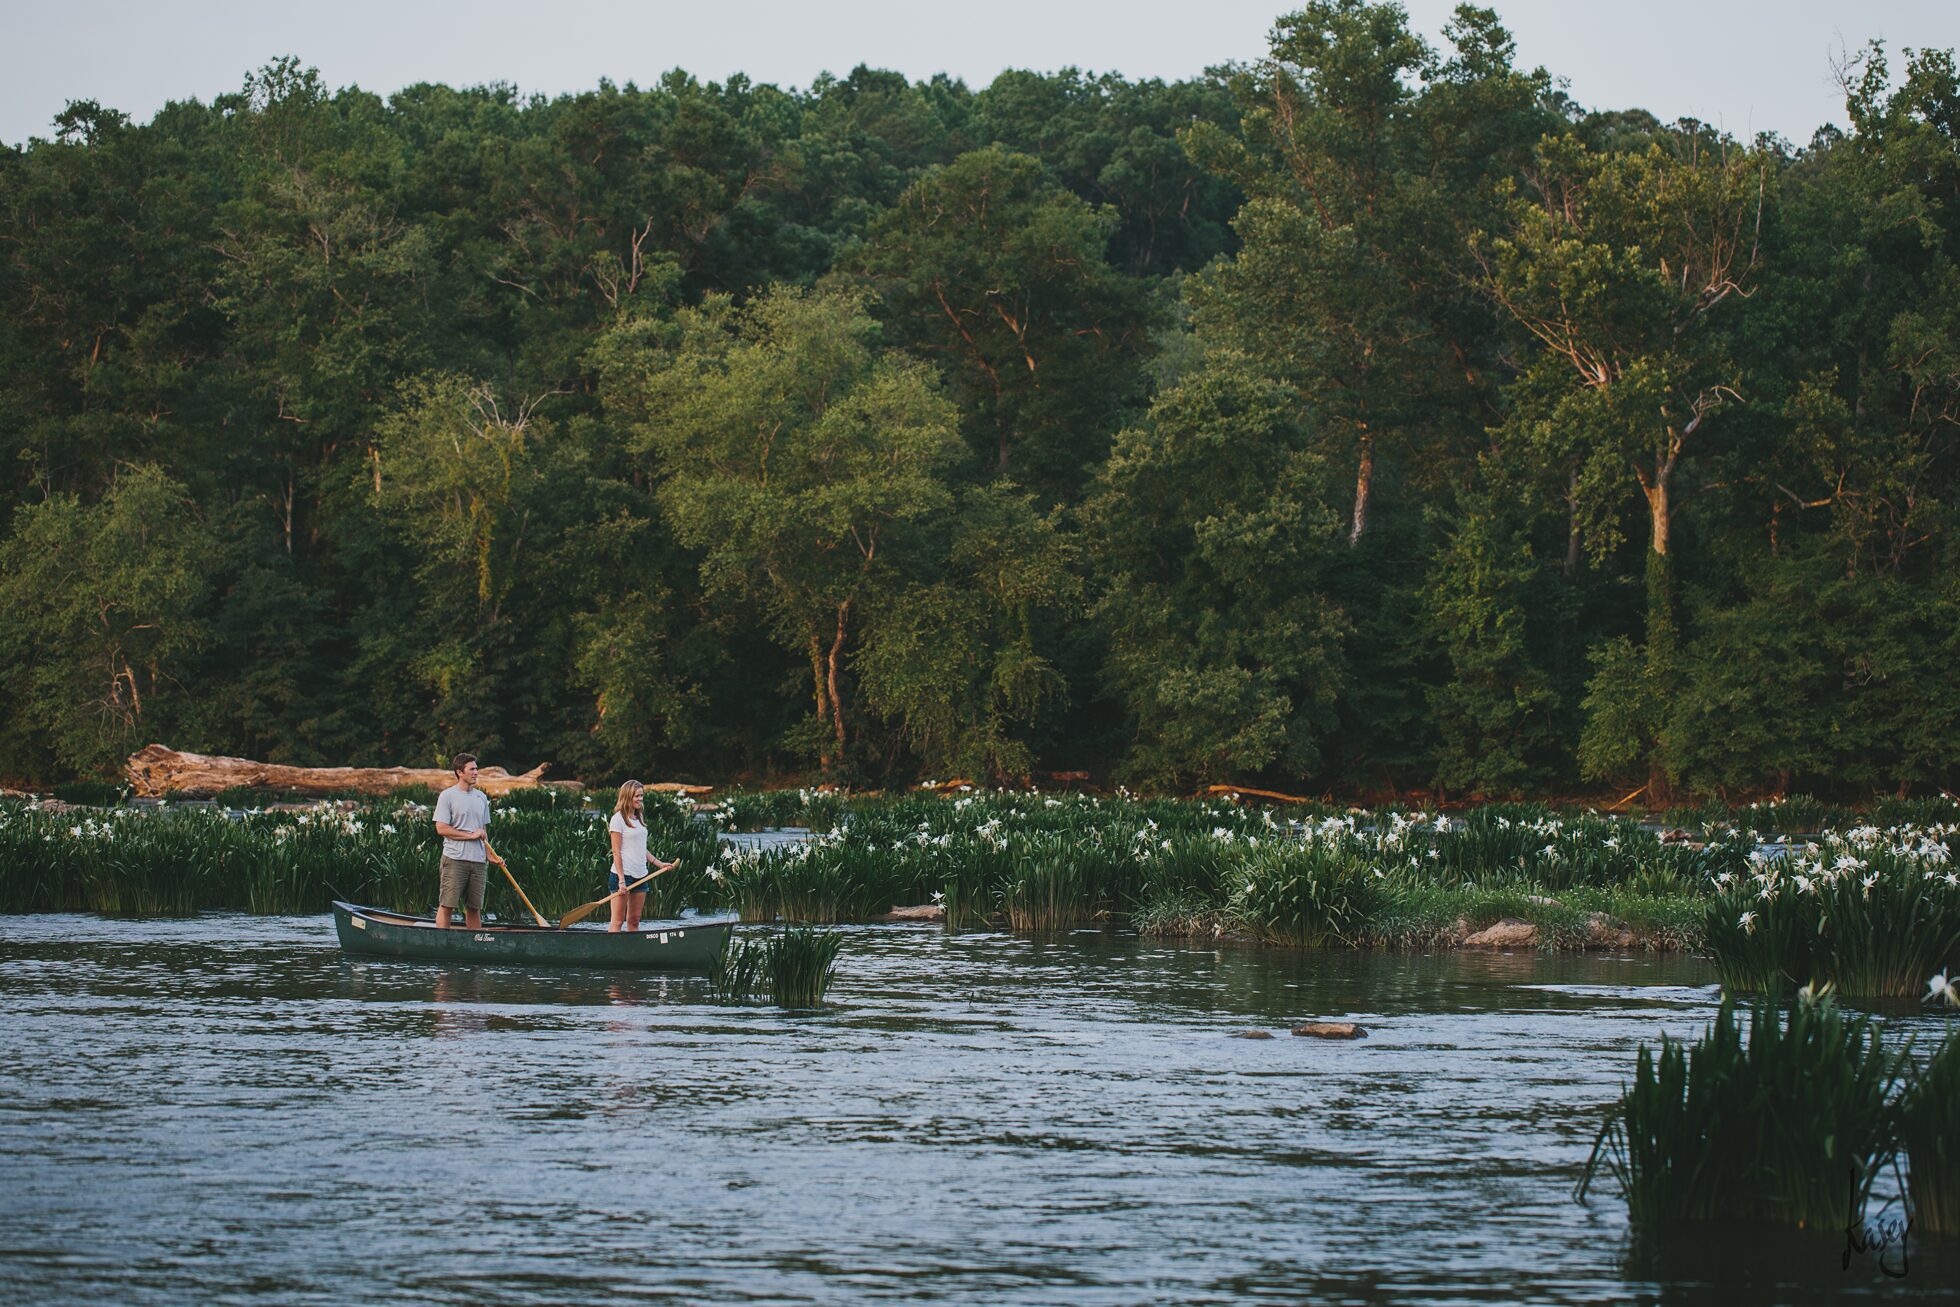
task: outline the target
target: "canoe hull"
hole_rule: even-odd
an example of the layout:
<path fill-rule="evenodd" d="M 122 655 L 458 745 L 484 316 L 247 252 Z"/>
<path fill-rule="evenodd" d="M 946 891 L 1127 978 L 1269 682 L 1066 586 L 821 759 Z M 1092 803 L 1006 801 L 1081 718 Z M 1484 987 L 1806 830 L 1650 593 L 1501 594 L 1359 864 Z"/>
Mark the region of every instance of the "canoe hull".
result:
<path fill-rule="evenodd" d="M 739 918 L 733 915 L 644 923 L 640 932 L 610 932 L 602 928 L 543 929 L 534 927 L 498 926 L 472 931 L 460 925 L 438 930 L 430 920 L 337 901 L 332 905 L 341 949 L 350 956 L 390 958 L 466 964 L 543 965 L 661 971 L 705 971 Z"/>

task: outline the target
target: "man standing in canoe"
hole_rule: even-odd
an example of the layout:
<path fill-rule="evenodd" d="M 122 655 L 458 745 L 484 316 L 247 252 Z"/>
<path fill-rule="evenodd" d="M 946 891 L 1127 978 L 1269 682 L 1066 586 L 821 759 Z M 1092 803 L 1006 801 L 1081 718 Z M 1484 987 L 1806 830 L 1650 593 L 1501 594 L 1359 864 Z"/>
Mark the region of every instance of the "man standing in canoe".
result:
<path fill-rule="evenodd" d="M 439 794 L 434 810 L 435 830 L 444 838 L 439 877 L 439 896 L 434 925 L 447 929 L 453 909 L 463 909 L 467 929 L 480 929 L 487 874 L 489 807 L 486 795 L 475 786 L 479 770 L 475 755 L 460 752 L 451 759 L 456 783 Z"/>

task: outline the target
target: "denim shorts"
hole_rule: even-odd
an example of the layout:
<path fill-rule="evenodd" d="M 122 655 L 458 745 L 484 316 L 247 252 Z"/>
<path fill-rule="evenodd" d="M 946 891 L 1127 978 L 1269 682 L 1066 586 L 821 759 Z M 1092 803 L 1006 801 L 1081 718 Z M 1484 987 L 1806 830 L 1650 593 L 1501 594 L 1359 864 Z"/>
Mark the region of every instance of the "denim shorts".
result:
<path fill-rule="evenodd" d="M 608 894 L 616 893 L 623 888 L 629 887 L 646 876 L 647 872 L 627 872 L 622 883 L 621 874 L 608 870 L 605 889 Z M 649 886 L 641 885 L 630 892 L 637 894 L 646 893 Z"/>

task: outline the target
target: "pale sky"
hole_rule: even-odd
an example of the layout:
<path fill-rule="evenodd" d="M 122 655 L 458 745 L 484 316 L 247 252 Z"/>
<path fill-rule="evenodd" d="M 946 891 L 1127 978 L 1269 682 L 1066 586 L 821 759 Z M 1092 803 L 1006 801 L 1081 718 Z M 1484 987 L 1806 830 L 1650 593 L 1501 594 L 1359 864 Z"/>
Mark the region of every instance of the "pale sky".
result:
<path fill-rule="evenodd" d="M 303 5 L 276 0 L 0 0 L 0 142 L 51 135 L 50 120 L 70 99 L 93 99 L 145 122 L 169 99 L 202 99 L 237 89 L 245 73 L 279 55 L 294 54 L 336 88 L 351 84 L 384 94 L 421 80 L 467 85 L 501 81 L 548 95 L 591 88 L 603 77 L 646 84 L 675 66 L 717 82 L 740 70 L 756 81 L 804 88 L 823 70 L 842 74 L 858 63 L 898 70 L 917 80 L 946 71 L 978 90 L 1007 66 L 1050 71 L 1066 66 L 1169 79 L 1196 75 L 1209 65 L 1258 58 L 1285 0 L 1000 0 L 954 8 L 921 0 L 555 0 L 329 0 Z M 1883 37 L 1900 68 L 1902 47 L 1960 47 L 1960 4 L 1953 0 L 1640 0 L 1490 0 L 1518 38 L 1519 62 L 1563 76 L 1580 104 L 1605 108 L 1644 107 L 1666 120 L 1692 114 L 1743 137 L 1771 129 L 1802 145 L 1819 124 L 1844 119 L 1831 68 L 1833 56 Z M 1417 30 L 1437 44 L 1454 0 L 1407 0 Z"/>

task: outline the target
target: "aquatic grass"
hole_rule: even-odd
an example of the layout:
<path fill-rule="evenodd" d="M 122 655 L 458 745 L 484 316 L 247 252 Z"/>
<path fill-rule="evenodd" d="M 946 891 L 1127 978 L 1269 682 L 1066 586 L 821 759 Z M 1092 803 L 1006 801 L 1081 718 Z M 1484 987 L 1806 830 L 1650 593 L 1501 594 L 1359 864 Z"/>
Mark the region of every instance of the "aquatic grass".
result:
<path fill-rule="evenodd" d="M 777 1006 L 788 1009 L 807 1009 L 821 1006 L 835 974 L 835 966 L 842 944 L 842 935 L 833 931 L 790 925 L 768 941 L 765 966 L 772 1000 Z"/>
<path fill-rule="evenodd" d="M 724 937 L 722 947 L 710 961 L 707 976 L 710 991 L 716 998 L 726 1002 L 740 1002 L 751 998 L 761 989 L 765 976 L 769 951 L 766 941 L 758 938 L 743 938 L 730 931 Z"/>
<path fill-rule="evenodd" d="M 1774 998 L 1756 1001 L 1745 1040 L 1733 1000 L 1725 997 L 1711 1027 L 1691 1046 L 1663 1037 L 1658 1055 L 1644 1043 L 1639 1050 L 1634 1079 L 1609 1114 L 1574 1194 L 1581 1202 L 1602 1173 L 1615 1181 L 1636 1225 L 1668 1221 L 1755 1220 L 1822 1229 L 1837 1229 L 1847 1212 L 1861 1212 L 1892 1141 L 1891 1097 L 1902 1076 L 1902 1056 L 1886 1052 L 1878 1033 L 1864 1017 L 1846 1018 L 1830 1000 L 1801 998 L 1783 1014 Z"/>
<path fill-rule="evenodd" d="M 1944 793 L 1934 796 L 1903 798 L 1889 797 L 1874 804 L 1867 818 L 1870 824 L 1882 828 L 1907 826 L 1929 828 L 1936 826 L 1960 826 L 1960 798 Z"/>
<path fill-rule="evenodd" d="M 1399 887 L 1347 846 L 1332 841 L 1312 840 L 1300 844 L 1267 843 L 1253 849 L 1235 866 L 1227 910 L 1233 921 L 1260 939 L 1309 947 L 1359 943 L 1368 920 L 1392 913 Z"/>
<path fill-rule="evenodd" d="M 1171 894 L 1146 902 L 1135 915 L 1132 923 L 1140 936 L 1173 939 L 1221 938 L 1227 933 L 1228 923 L 1224 912 L 1205 897 Z"/>
<path fill-rule="evenodd" d="M 1100 914 L 1111 867 L 1110 855 L 1098 842 L 1059 834 L 1042 834 L 1015 841 L 1013 869 L 1001 893 L 1001 907 L 1013 929 L 1030 932 L 1053 932 L 1092 922 Z"/>
<path fill-rule="evenodd" d="M 1725 987 L 1761 991 L 1783 982 L 1831 984 L 1844 996 L 1864 998 L 1901 998 L 1917 996 L 1926 976 L 1960 963 L 1960 876 L 1952 867 L 1952 831 L 1946 828 L 1859 828 L 1827 836 L 1821 844 L 1779 858 L 1760 857 L 1747 876 L 1717 877 L 1719 891 L 1705 909 L 1705 938 Z"/>
<path fill-rule="evenodd" d="M 582 790 L 558 785 L 541 785 L 511 790 L 494 800 L 501 811 L 583 811 L 594 806 L 599 797 Z M 612 807 L 609 802 L 601 806 L 609 813 Z"/>
<path fill-rule="evenodd" d="M 842 936 L 834 931 L 791 925 L 767 934 L 739 937 L 731 931 L 709 965 L 707 977 L 710 993 L 723 1002 L 746 1002 L 766 990 L 774 1004 L 787 1009 L 819 1008 L 835 975 L 835 964 L 842 947 Z"/>
<path fill-rule="evenodd" d="M 800 824 L 806 800 L 797 790 L 745 791 L 736 790 L 717 799 L 718 816 L 723 830 L 751 832 Z"/>
<path fill-rule="evenodd" d="M 79 805 L 110 807 L 128 800 L 132 791 L 128 784 L 104 781 L 82 780 L 56 785 L 51 790 L 52 797 L 64 803 Z"/>
<path fill-rule="evenodd" d="M 1938 1234 L 1960 1235 L 1960 1041 L 1948 1035 L 1932 1058 L 1918 1069 L 1900 1100 L 1898 1114 L 1898 1140 L 1907 1162 L 1907 1198 L 1915 1227 Z"/>
<path fill-rule="evenodd" d="M 720 849 L 711 873 L 725 901 L 750 922 L 785 920 L 831 923 L 863 919 L 883 913 L 900 900 L 916 901 L 930 893 L 921 883 L 928 874 L 914 854 L 860 839 L 852 833 L 841 831 L 792 845 L 764 850 Z"/>
<path fill-rule="evenodd" d="M 733 906 L 749 921 L 839 922 L 872 918 L 897 905 L 944 901 L 949 929 L 986 925 L 1002 915 L 1018 930 L 1057 930 L 1092 922 L 1166 923 L 1180 917 L 1278 942 L 1328 936 L 1311 923 L 1322 885 L 1293 885 L 1311 911 L 1288 926 L 1300 905 L 1256 901 L 1285 887 L 1264 868 L 1276 849 L 1311 849 L 1374 882 L 1355 902 L 1328 900 L 1337 940 L 1403 948 L 1446 943 L 1502 914 L 1531 920 L 1547 948 L 1602 942 L 1579 903 L 1688 942 L 1703 935 L 1710 905 L 1756 875 L 1753 836 L 1726 826 L 1699 844 L 1668 842 L 1622 818 L 1509 804 L 1457 817 L 1402 810 L 1262 809 L 1225 802 L 985 791 L 848 797 L 808 790 L 755 795 L 775 819 L 814 803 L 835 807 L 834 829 L 791 847 L 745 852 L 719 846 L 715 825 L 744 824 L 742 794 L 731 795 L 716 824 L 700 820 L 690 802 L 649 794 L 650 846 L 683 864 L 650 884 L 648 917 L 673 916 L 683 907 Z M 0 910 L 192 911 L 213 906 L 255 911 L 317 911 L 335 894 L 413 912 L 434 900 L 436 850 L 426 803 L 319 804 L 299 812 L 252 811 L 230 824 L 210 809 L 110 810 L 61 818 L 0 804 Z M 493 839 L 540 910 L 552 916 L 602 894 L 608 857 L 601 807 L 553 799 L 539 804 L 494 801 Z M 506 919 L 524 912 L 500 874 L 490 875 L 488 911 Z M 109 824 L 127 865 L 110 871 L 90 849 Z M 156 821 L 200 821 L 192 846 L 164 838 Z M 1597 905 L 1614 893 L 1642 907 L 1634 915 Z M 85 839 L 70 839 L 61 820 L 83 822 Z M 1789 967 L 1793 980 L 1809 979 L 1808 967 Z"/>

